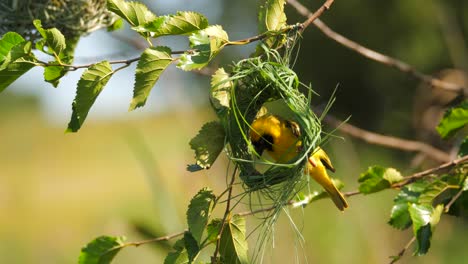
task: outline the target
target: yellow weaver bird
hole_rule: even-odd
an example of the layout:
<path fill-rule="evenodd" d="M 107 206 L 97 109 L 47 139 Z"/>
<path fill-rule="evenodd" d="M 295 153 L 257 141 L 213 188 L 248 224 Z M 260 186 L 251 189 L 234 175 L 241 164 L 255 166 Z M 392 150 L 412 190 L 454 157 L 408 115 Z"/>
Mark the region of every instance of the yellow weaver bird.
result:
<path fill-rule="evenodd" d="M 297 156 L 300 151 L 302 143 L 299 139 L 300 133 L 300 128 L 298 124 L 289 120 L 285 120 L 277 116 L 268 114 L 258 118 L 251 123 L 250 138 L 252 143 L 257 153 L 261 155 L 265 150 L 276 162 L 285 163 L 290 161 Z M 342 211 L 348 207 L 348 203 L 340 192 L 333 183 L 327 173 L 326 169 L 335 172 L 330 160 L 326 153 L 319 147 L 316 148 L 308 160 L 308 174 L 325 189 L 338 209 Z"/>

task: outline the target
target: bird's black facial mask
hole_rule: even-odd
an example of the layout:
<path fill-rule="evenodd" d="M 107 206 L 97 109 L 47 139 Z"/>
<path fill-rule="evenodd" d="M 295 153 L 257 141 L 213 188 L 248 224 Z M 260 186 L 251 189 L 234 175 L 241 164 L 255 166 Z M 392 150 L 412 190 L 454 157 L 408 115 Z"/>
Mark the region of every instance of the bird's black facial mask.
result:
<path fill-rule="evenodd" d="M 273 151 L 272 143 L 273 145 L 273 139 L 271 135 L 263 135 L 258 141 L 252 142 L 253 145 L 256 152 L 260 155 L 262 155 L 263 151 L 266 150 Z"/>

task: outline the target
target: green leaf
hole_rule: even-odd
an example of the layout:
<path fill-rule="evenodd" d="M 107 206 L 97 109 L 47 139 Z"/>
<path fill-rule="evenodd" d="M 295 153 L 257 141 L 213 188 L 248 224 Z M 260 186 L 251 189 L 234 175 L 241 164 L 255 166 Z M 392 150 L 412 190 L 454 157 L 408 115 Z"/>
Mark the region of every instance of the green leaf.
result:
<path fill-rule="evenodd" d="M 203 233 L 206 227 L 213 208 L 215 199 L 216 197 L 213 193 L 209 188 L 203 188 L 192 198 L 188 207 L 187 214 L 187 221 L 189 230 L 193 237 L 200 246 Z"/>
<path fill-rule="evenodd" d="M 465 180 L 463 182 L 462 186 L 461 186 L 463 191 L 467 191 L 468 189 L 468 176 L 465 176 Z"/>
<path fill-rule="evenodd" d="M 415 183 L 403 187 L 394 200 L 394 204 L 391 211 L 390 219 L 388 223 L 395 228 L 400 229 L 405 229 L 411 226 L 412 222 L 408 209 L 408 204 L 417 202 L 419 197 L 421 193 L 424 189 L 426 185 L 418 187 L 419 183 Z"/>
<path fill-rule="evenodd" d="M 111 262 L 115 256 L 120 250 L 119 246 L 122 246 L 124 241 L 125 241 L 125 237 L 121 237 L 101 236 L 92 241 L 85 246 L 81 251 L 78 262 L 80 264 L 106 264 Z"/>
<path fill-rule="evenodd" d="M 148 97 L 150 92 L 159 78 L 162 73 L 172 62 L 171 51 L 169 48 L 160 46 L 161 47 L 152 47 L 145 50 L 142 54 L 138 62 L 136 70 L 135 79 L 133 98 L 129 108 L 129 111 L 136 109 L 136 108 L 144 106 Z"/>
<path fill-rule="evenodd" d="M 230 107 L 230 92 L 232 85 L 233 85 L 229 75 L 223 68 L 219 68 L 212 76 L 211 81 L 211 87 L 210 100 L 214 108 L 218 115 L 223 116 Z"/>
<path fill-rule="evenodd" d="M 456 186 L 452 186 L 443 181 L 437 180 L 428 185 L 425 189 L 421 194 L 418 200 L 418 204 L 433 205 L 441 204 L 446 200 L 451 198 L 456 192 Z"/>
<path fill-rule="evenodd" d="M 367 172 L 361 174 L 358 180 L 360 183 L 359 190 L 361 193 L 368 194 L 380 191 L 389 188 L 391 185 L 400 181 L 404 178 L 396 169 L 392 168 L 386 168 L 378 166 L 374 166 L 369 168 Z"/>
<path fill-rule="evenodd" d="M 110 32 L 111 32 L 121 29 L 123 26 L 123 19 L 121 18 L 119 18 L 115 20 L 111 25 L 107 27 L 107 31 Z"/>
<path fill-rule="evenodd" d="M 190 232 L 185 232 L 184 235 L 184 246 L 187 252 L 188 258 L 189 258 L 189 262 L 192 263 L 200 251 L 200 248 L 198 243 L 195 239 Z"/>
<path fill-rule="evenodd" d="M 34 21 L 33 19 L 33 24 L 38 31 L 42 37 L 43 38 L 45 39 L 46 38 L 46 34 L 44 29 L 43 29 L 41 21 L 39 19 L 35 19 Z"/>
<path fill-rule="evenodd" d="M 65 38 L 63 34 L 56 28 L 52 28 L 47 30 L 46 31 L 47 41 L 48 47 L 52 49 L 57 55 L 62 53 L 63 50 L 65 50 L 66 46 Z"/>
<path fill-rule="evenodd" d="M 72 107 L 72 115 L 71 120 L 68 126 L 67 132 L 77 132 L 81 127 L 85 120 L 90 109 L 98 96 L 113 74 L 114 73 L 108 61 L 102 61 L 92 66 L 82 74 L 77 86 L 77 92 Z"/>
<path fill-rule="evenodd" d="M 205 67 L 209 63 L 211 59 L 215 57 L 224 46 L 229 43 L 228 34 L 218 25 L 213 25 L 192 34 L 189 38 L 191 50 L 186 52 L 180 56 L 179 62 L 177 66 L 183 70 L 188 71 L 195 69 L 199 69 Z"/>
<path fill-rule="evenodd" d="M 204 15 L 194 12 L 178 12 L 174 15 L 161 16 L 154 20 L 144 25 L 138 30 L 142 30 L 151 32 L 152 37 L 157 37 L 167 35 L 176 35 L 189 34 L 199 30 L 204 29 L 208 26 L 208 21 Z"/>
<path fill-rule="evenodd" d="M 284 9 L 286 2 L 285 0 L 266 0 L 264 5 L 260 7 L 259 16 L 259 33 L 263 33 L 267 31 L 275 31 L 279 30 L 283 28 L 287 25 L 286 22 L 287 18 Z"/>
<path fill-rule="evenodd" d="M 33 24 L 39 32 L 43 38 L 36 42 L 36 48 L 46 53 L 55 57 L 54 61 L 49 62 L 49 66 L 44 66 L 44 77 L 45 81 L 51 83 L 55 87 L 57 87 L 61 78 L 68 72 L 67 68 L 60 64 L 71 64 L 73 60 L 73 56 L 74 50 L 79 39 L 79 37 L 73 38 L 66 40 L 62 33 L 56 28 L 46 29 L 43 28 L 40 20 L 34 20 Z"/>
<path fill-rule="evenodd" d="M 7 32 L 0 40 L 0 63 L 4 62 L 8 57 L 11 57 L 9 55 L 14 47 L 20 44 L 25 42 L 25 40 L 22 36 L 15 32 Z M 15 61 L 13 60 L 9 59 L 11 60 L 9 61 Z M 20 57 L 16 58 L 17 59 Z"/>
<path fill-rule="evenodd" d="M 66 43 L 64 35 L 56 28 L 47 29 L 43 29 L 42 25 L 40 20 L 34 20 L 33 23 L 36 28 L 40 33 L 44 40 L 40 42 L 35 46 L 40 50 L 45 52 L 49 54 L 54 54 L 58 57 L 66 48 Z M 48 48 L 48 50 L 43 49 L 45 44 Z"/>
<path fill-rule="evenodd" d="M 413 223 L 413 233 L 416 238 L 417 244 L 415 252 L 415 255 L 422 255 L 426 254 L 430 247 L 431 238 L 435 227 L 438 223 L 444 207 L 443 205 L 439 205 L 435 208 L 429 205 L 410 204 L 408 209 Z"/>
<path fill-rule="evenodd" d="M 34 64 L 28 62 L 23 58 L 21 58 L 12 63 L 9 63 L 4 69 L 0 70 L 0 93 L 7 87 L 17 79 L 32 68 L 34 67 Z M 30 57 L 28 61 L 34 60 Z"/>
<path fill-rule="evenodd" d="M 208 224 L 206 229 L 207 231 L 207 240 L 211 242 L 215 242 L 216 241 L 220 231 L 222 223 L 222 219 L 218 218 L 214 218 L 216 219 L 212 219 L 210 223 Z"/>
<path fill-rule="evenodd" d="M 263 6 L 260 7 L 258 20 L 259 34 L 262 34 L 269 31 L 278 31 L 282 29 L 287 26 L 287 18 L 284 9 L 286 2 L 285 0 L 266 0 Z M 281 46 L 285 40 L 285 36 L 275 36 L 271 37 L 268 37 L 261 42 L 269 48 L 277 48 Z M 261 47 L 261 43 L 257 47 L 257 54 L 263 53 L 263 49 Z"/>
<path fill-rule="evenodd" d="M 189 260 L 188 252 L 185 248 L 185 242 L 184 238 L 182 238 L 177 241 L 174 246 L 175 252 L 170 252 L 166 257 L 164 261 L 164 264 L 185 264 L 190 263 Z"/>
<path fill-rule="evenodd" d="M 58 86 L 60 79 L 68 73 L 68 68 L 60 65 L 59 61 L 56 60 L 48 63 L 53 66 L 48 66 L 44 67 L 44 77 L 45 81 L 51 83 L 54 87 Z M 61 63 L 68 64 L 72 64 L 73 60 L 74 51 L 77 43 L 79 39 L 79 37 L 75 38 L 71 38 L 66 41 L 66 49 L 61 52 L 59 56 Z"/>
<path fill-rule="evenodd" d="M 35 61 L 34 55 L 31 52 L 31 42 L 25 40 L 18 34 L 14 32 L 7 32 L 0 40 L 0 75 L 2 71 L 6 75 L 9 71 L 7 69 L 11 63 L 13 63 L 21 58 L 26 58 L 22 61 Z M 5 79 L 6 82 L 5 85 L 10 79 L 10 77 L 3 79 L 2 77 L 2 83 Z M 19 65 L 12 65 L 9 69 L 14 69 Z M 4 87 L 1 83 L 0 86 L 4 88 L 9 85 L 13 81 L 11 81 Z M 0 92 L 3 90 L 0 88 Z"/>
<path fill-rule="evenodd" d="M 44 67 L 44 77 L 45 81 L 50 83 L 55 87 L 57 87 L 59 82 L 60 78 L 63 77 L 66 72 L 63 66 L 48 66 Z"/>
<path fill-rule="evenodd" d="M 209 169 L 221 152 L 224 147 L 225 143 L 225 136 L 224 129 L 218 121 L 215 121 L 204 124 L 199 132 L 189 143 L 191 147 L 195 152 L 196 164 L 205 169 Z"/>
<path fill-rule="evenodd" d="M 245 264 L 249 263 L 247 253 L 248 248 L 246 239 L 245 235 L 246 231 L 245 222 L 245 218 L 238 215 L 234 215 L 226 224 L 221 235 L 219 251 L 224 264 Z"/>
<path fill-rule="evenodd" d="M 463 157 L 467 155 L 468 155 L 468 137 L 467 135 L 461 144 L 459 148 L 458 155 L 459 157 Z"/>
<path fill-rule="evenodd" d="M 444 116 L 439 124 L 436 128 L 439 133 L 441 137 L 445 139 L 450 137 L 458 131 L 468 124 L 468 101 L 464 100 L 460 105 L 447 110 Z"/>
<path fill-rule="evenodd" d="M 149 10 L 147 6 L 141 3 L 137 2 L 128 2 L 121 0 L 107 0 L 107 9 L 112 12 L 113 12 L 127 21 L 131 26 L 136 27 L 145 24 L 156 19 L 156 15 Z"/>

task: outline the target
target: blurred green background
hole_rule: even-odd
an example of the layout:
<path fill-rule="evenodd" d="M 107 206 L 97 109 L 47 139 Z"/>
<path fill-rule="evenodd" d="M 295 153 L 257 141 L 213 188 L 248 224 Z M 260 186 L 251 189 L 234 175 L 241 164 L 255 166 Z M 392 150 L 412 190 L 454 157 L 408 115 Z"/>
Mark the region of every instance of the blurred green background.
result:
<path fill-rule="evenodd" d="M 144 239 L 141 229 L 160 236 L 185 229 L 185 212 L 189 199 L 202 187 L 209 186 L 219 193 L 225 188 L 227 160 L 221 157 L 210 170 L 196 173 L 186 172 L 186 165 L 193 162 L 193 154 L 187 143 L 204 123 L 215 119 L 207 100 L 210 78 L 173 69 L 165 72 L 155 88 L 145 108 L 136 112 L 125 113 L 130 101 L 134 68 L 119 73 L 118 81 L 111 81 L 91 111 L 83 128 L 77 134 L 63 134 L 70 114 L 76 81 L 80 73 L 73 73 L 56 89 L 42 83 L 40 71 L 24 76 L 0 95 L 0 252 L 0 263 L 76 263 L 81 247 L 99 235 L 125 235 L 131 241 Z M 324 105 L 338 83 L 337 100 L 330 113 L 341 118 L 351 117 L 350 123 L 369 130 L 406 138 L 431 139 L 432 129 L 427 130 L 418 122 L 434 102 L 419 95 L 436 96 L 417 81 L 395 70 L 366 59 L 330 40 L 314 27 L 309 27 L 304 34 L 295 68 L 302 82 L 310 84 L 321 95 L 313 99 L 314 105 Z M 434 74 L 448 68 L 465 67 L 467 58 L 457 57 L 466 51 L 468 31 L 468 1 L 402 0 L 393 1 L 349 0 L 336 2 L 321 19 L 338 32 L 364 45 L 406 61 L 425 73 Z M 302 246 L 287 217 L 283 215 L 275 229 L 275 240 L 267 245 L 264 263 L 386 263 L 411 239 L 411 230 L 401 232 L 387 225 L 395 190 L 349 198 L 350 208 L 342 214 L 327 200 L 311 204 L 303 210 L 292 210 L 291 214 L 306 241 Z M 356 190 L 358 175 L 370 165 L 392 166 L 407 174 L 421 168 L 410 166 L 415 155 L 368 145 L 350 138 L 333 141 L 326 147 L 337 169 L 335 176 L 346 182 L 345 190 Z M 178 10 L 194 10 L 206 14 L 211 24 L 222 24 L 232 40 L 248 37 L 256 34 L 256 14 L 258 1 L 201 1 L 179 0 L 168 3 L 146 3 L 158 14 L 172 13 Z M 445 215 L 436 230 L 428 256 L 413 257 L 409 251 L 400 263 L 465 263 L 468 253 L 465 249 L 468 233 L 466 221 Z M 80 42 L 76 56 L 78 63 L 91 62 L 106 58 L 116 59 L 133 57 L 140 52 L 119 39 L 137 37 L 127 29 L 111 37 L 104 31 L 95 33 Z M 167 243 L 125 249 L 115 258 L 115 263 L 162 263 L 168 249 Z M 246 57 L 255 47 L 251 45 L 247 47 L 227 47 L 212 65 L 220 65 Z M 287 12 L 290 24 L 304 20 L 288 5 Z M 163 44 L 184 48 L 188 44 L 178 37 Z M 323 1 L 301 1 L 312 10 L 316 9 Z M 251 230 L 259 220 L 247 218 L 247 227 Z M 453 38 L 454 30 L 460 33 L 462 42 Z M 252 252 L 255 233 L 250 240 Z"/>

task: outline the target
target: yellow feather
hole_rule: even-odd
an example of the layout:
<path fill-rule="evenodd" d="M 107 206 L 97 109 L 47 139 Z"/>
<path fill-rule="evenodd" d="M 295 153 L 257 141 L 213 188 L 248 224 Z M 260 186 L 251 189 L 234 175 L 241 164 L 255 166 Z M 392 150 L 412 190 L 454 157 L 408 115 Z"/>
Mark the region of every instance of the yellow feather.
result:
<path fill-rule="evenodd" d="M 288 122 L 274 115 L 265 115 L 255 119 L 251 126 L 250 137 L 253 144 L 262 147 L 261 151 L 266 150 L 269 155 L 277 162 L 285 163 L 292 160 L 297 156 L 301 143 L 297 136 L 293 132 L 291 127 Z M 309 162 L 307 167 L 309 175 L 323 187 L 329 194 L 332 200 L 340 211 L 348 207 L 348 204 L 343 196 L 333 183 L 326 170 L 327 168 L 334 171 L 334 169 L 328 156 L 319 146 L 309 158 Z"/>

